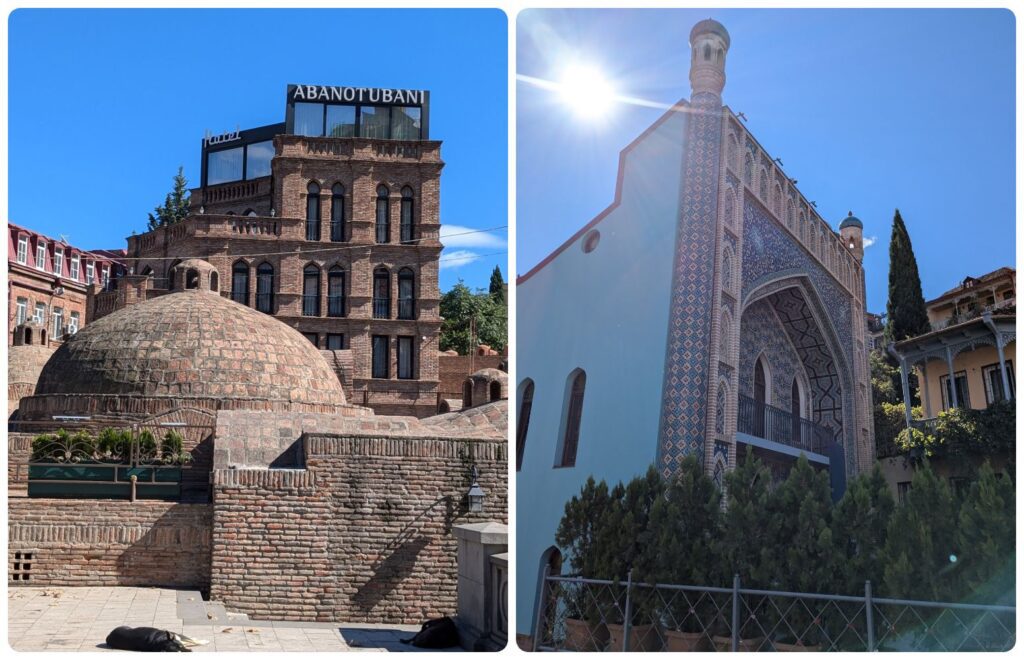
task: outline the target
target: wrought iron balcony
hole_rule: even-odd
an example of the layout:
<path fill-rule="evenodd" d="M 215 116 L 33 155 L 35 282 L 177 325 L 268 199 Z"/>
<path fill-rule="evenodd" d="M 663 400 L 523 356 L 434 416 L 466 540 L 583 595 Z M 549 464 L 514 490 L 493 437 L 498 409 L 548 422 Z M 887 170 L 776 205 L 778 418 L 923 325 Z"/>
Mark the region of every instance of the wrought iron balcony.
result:
<path fill-rule="evenodd" d="M 398 319 L 409 320 L 415 319 L 416 310 L 415 309 L 415 299 L 398 299 Z"/>
<path fill-rule="evenodd" d="M 255 297 L 256 307 L 257 311 L 270 314 L 273 314 L 273 293 L 257 293 Z"/>
<path fill-rule="evenodd" d="M 390 318 L 390 298 L 379 298 L 375 297 L 373 300 L 373 318 L 387 319 Z"/>
<path fill-rule="evenodd" d="M 320 316 L 320 299 L 318 295 L 303 295 L 302 298 L 303 303 L 302 312 L 302 316 Z"/>
<path fill-rule="evenodd" d="M 316 241 L 320 240 L 320 221 L 312 221 L 306 220 L 306 241 Z"/>
<path fill-rule="evenodd" d="M 244 305 L 249 306 L 249 296 L 248 291 L 234 291 L 234 289 L 231 293 L 231 299 L 235 302 Z"/>
<path fill-rule="evenodd" d="M 344 222 L 340 221 L 332 221 L 330 224 L 330 240 L 334 242 L 341 242 L 345 241 L 345 231 Z"/>
<path fill-rule="evenodd" d="M 345 306 L 345 296 L 328 296 L 328 317 L 343 317 L 346 315 Z"/>
<path fill-rule="evenodd" d="M 826 452 L 827 442 L 833 438 L 832 431 L 814 422 L 795 416 L 789 412 L 766 404 L 760 403 L 749 397 L 740 394 L 736 431 L 810 452 L 822 454 Z"/>

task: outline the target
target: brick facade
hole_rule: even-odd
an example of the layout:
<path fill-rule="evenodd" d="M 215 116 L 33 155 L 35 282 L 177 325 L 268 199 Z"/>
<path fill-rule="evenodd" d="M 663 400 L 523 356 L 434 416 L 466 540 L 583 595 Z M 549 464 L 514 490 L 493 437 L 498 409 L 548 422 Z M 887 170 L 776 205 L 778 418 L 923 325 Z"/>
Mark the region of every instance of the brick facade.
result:
<path fill-rule="evenodd" d="M 499 369 L 503 366 L 507 366 L 508 360 L 508 355 L 449 355 L 442 353 L 438 356 L 439 366 L 440 390 L 444 399 L 461 399 L 462 395 L 464 382 L 469 375 L 481 369 Z"/>

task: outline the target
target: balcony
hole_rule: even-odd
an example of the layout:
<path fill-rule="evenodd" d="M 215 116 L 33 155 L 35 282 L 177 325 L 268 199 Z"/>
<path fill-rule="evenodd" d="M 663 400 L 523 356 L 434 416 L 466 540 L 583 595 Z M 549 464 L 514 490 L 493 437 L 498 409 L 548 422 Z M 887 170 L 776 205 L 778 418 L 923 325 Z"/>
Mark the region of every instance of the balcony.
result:
<path fill-rule="evenodd" d="M 390 319 L 390 298 L 379 298 L 375 297 L 373 300 L 373 318 L 382 319 Z"/>
<path fill-rule="evenodd" d="M 255 297 L 256 309 L 261 312 L 269 314 L 274 314 L 273 305 L 273 293 L 257 293 Z"/>
<path fill-rule="evenodd" d="M 320 316 L 320 299 L 318 295 L 302 295 L 302 315 L 316 317 Z"/>
<path fill-rule="evenodd" d="M 327 315 L 330 317 L 346 317 L 346 303 L 345 296 L 328 296 L 328 306 Z"/>
<path fill-rule="evenodd" d="M 749 397 L 740 395 L 737 423 L 737 432 L 778 443 L 807 452 L 822 454 L 827 453 L 827 444 L 833 437 L 833 433 L 830 429 L 805 419 L 796 417 L 789 412 L 766 404 L 760 403 Z"/>
<path fill-rule="evenodd" d="M 405 320 L 413 320 L 416 318 L 415 299 L 398 299 L 398 319 Z"/>
<path fill-rule="evenodd" d="M 937 331 L 963 323 L 980 317 L 986 312 L 990 312 L 994 314 L 1015 314 L 1015 298 L 1010 298 L 990 305 L 980 306 L 973 309 L 960 310 L 948 318 L 939 320 L 931 323 L 931 327 L 932 331 Z"/>
<path fill-rule="evenodd" d="M 333 242 L 345 242 L 345 231 L 344 222 L 336 221 L 331 221 L 330 226 L 330 240 Z"/>

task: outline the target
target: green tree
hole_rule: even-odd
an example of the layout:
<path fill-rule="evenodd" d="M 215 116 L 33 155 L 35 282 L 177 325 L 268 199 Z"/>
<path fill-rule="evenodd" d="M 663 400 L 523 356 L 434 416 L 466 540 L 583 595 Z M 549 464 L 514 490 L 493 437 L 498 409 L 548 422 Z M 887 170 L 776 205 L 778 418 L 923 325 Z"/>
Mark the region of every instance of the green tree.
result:
<path fill-rule="evenodd" d="M 959 507 L 945 480 L 935 474 L 925 458 L 916 469 L 904 504 L 896 508 L 889 525 L 882 555 L 884 565 L 883 588 L 878 595 L 894 598 L 945 601 L 956 597 L 955 564 L 958 559 L 956 526 L 959 514 Z"/>
<path fill-rule="evenodd" d="M 958 531 L 961 553 L 957 562 L 957 569 L 962 587 L 961 599 L 970 602 L 1015 604 L 1015 499 L 1014 484 L 1008 475 L 997 477 L 987 460 L 980 468 L 977 479 L 972 485 L 960 511 Z"/>
<path fill-rule="evenodd" d="M 884 572 L 882 560 L 882 551 L 885 545 L 888 527 L 895 505 L 890 489 L 879 466 L 876 462 L 871 472 L 862 474 L 849 482 L 846 491 L 832 511 L 832 535 L 835 546 L 835 555 L 844 568 L 837 572 L 835 587 L 829 591 L 846 595 L 858 595 L 863 593 L 865 581 L 870 580 L 876 589 L 881 585 Z"/>
<path fill-rule="evenodd" d="M 777 489 L 773 501 L 777 524 L 773 530 L 775 539 L 768 549 L 771 553 L 779 588 L 789 591 L 808 592 L 822 592 L 832 585 L 833 572 L 835 568 L 832 533 L 829 522 L 831 504 L 829 475 L 826 471 L 813 468 L 802 452 L 786 479 Z"/>
<path fill-rule="evenodd" d="M 898 209 L 895 212 L 889 250 L 890 260 L 887 311 L 886 341 L 895 342 L 926 333 L 930 330 L 930 326 L 923 296 L 918 268 L 908 232 Z"/>
<path fill-rule="evenodd" d="M 497 264 L 493 270 L 490 278 L 489 289 L 490 296 L 495 299 L 505 303 L 507 295 L 507 288 L 500 268 Z"/>
<path fill-rule="evenodd" d="M 563 556 L 567 558 L 573 572 L 592 578 L 596 573 L 595 563 L 597 558 L 596 546 L 601 519 L 611 505 L 611 496 L 607 485 L 604 481 L 596 482 L 591 475 L 587 480 L 579 493 L 566 503 L 563 516 L 555 533 L 555 541 Z"/>
<path fill-rule="evenodd" d="M 754 457 L 752 449 L 748 446 L 745 458 L 738 461 L 738 467 L 725 475 L 726 505 L 715 555 L 718 559 L 715 565 L 718 575 L 712 576 L 716 584 L 731 587 L 733 574 L 738 572 L 744 585 L 756 588 L 770 588 L 774 573 L 771 564 L 771 545 L 778 536 L 773 532 L 778 518 L 772 514 L 774 509 L 770 472 L 760 460 Z"/>
<path fill-rule="evenodd" d="M 173 180 L 174 184 L 171 192 L 166 195 L 163 205 L 155 207 L 153 213 L 148 214 L 148 229 L 152 230 L 158 227 L 175 224 L 185 219 L 189 213 L 190 203 L 187 186 L 187 181 L 183 174 L 183 167 L 180 167 Z"/>
<path fill-rule="evenodd" d="M 643 569 L 641 562 L 645 548 L 651 543 L 653 532 L 649 526 L 651 512 L 655 502 L 664 495 L 665 483 L 654 466 L 650 466 L 645 474 L 633 479 L 625 485 L 619 484 L 612 490 L 611 504 L 601 520 L 596 547 L 598 573 L 603 579 L 625 580 L 630 569 L 637 569 L 633 578 L 638 580 Z"/>
<path fill-rule="evenodd" d="M 460 279 L 450 290 L 441 296 L 440 311 L 443 320 L 440 339 L 440 350 L 456 350 L 460 355 L 467 355 L 479 344 L 485 344 L 500 352 L 507 345 L 507 306 L 503 297 L 499 299 L 480 289 L 474 293 Z M 472 333 L 475 326 L 475 341 Z"/>

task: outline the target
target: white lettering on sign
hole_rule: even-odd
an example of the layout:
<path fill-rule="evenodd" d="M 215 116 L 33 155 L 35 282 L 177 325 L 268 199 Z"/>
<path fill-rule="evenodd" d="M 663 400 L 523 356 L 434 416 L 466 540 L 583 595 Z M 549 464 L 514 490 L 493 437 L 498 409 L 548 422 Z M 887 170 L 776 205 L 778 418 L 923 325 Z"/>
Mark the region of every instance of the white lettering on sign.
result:
<path fill-rule="evenodd" d="M 291 97 L 291 101 L 338 101 L 350 103 L 375 103 L 421 105 L 425 102 L 425 94 L 423 90 L 354 87 L 347 87 L 307 85 L 296 85 Z"/>
<path fill-rule="evenodd" d="M 216 136 L 212 135 L 207 131 L 203 139 L 203 143 L 204 147 L 212 146 L 218 144 L 229 142 L 241 139 L 240 132 L 236 127 L 236 130 L 232 132 L 226 132 Z"/>

